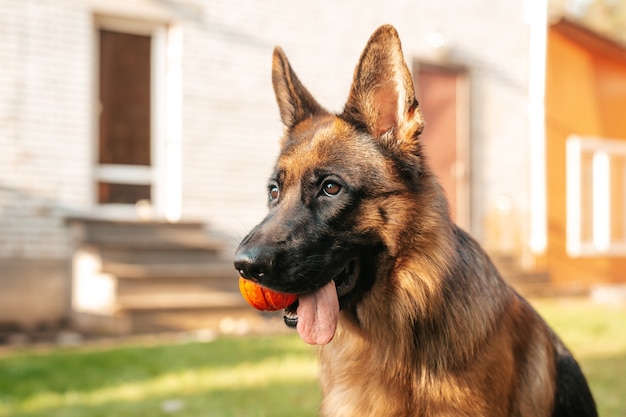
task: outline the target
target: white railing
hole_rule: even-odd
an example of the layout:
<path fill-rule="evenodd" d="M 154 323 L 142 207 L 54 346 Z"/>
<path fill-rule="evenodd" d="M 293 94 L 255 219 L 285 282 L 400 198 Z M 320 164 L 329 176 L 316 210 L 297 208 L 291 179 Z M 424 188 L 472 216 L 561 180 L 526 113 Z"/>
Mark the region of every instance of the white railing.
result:
<path fill-rule="evenodd" d="M 569 256 L 577 257 L 600 256 L 626 256 L 626 140 L 573 136 L 568 137 L 566 144 L 567 187 L 566 192 L 567 252 Z"/>

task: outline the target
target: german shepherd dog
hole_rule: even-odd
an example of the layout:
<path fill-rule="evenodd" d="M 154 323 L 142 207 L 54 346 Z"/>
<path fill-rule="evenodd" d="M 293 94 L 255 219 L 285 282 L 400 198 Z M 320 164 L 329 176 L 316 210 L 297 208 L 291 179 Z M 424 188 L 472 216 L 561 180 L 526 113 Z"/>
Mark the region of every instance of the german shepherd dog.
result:
<path fill-rule="evenodd" d="M 531 307 L 503 279 L 479 244 L 452 222 L 443 191 L 427 165 L 420 137 L 424 123 L 396 30 L 388 25 L 380 27 L 370 38 L 357 65 L 347 103 L 341 115 L 327 112 L 300 82 L 279 46 L 273 52 L 272 83 L 285 129 L 280 154 L 268 184 L 269 215 L 244 238 L 235 255 L 235 267 L 242 276 L 276 291 L 299 294 L 299 299 L 285 310 L 285 324 L 296 329 L 304 342 L 320 345 L 322 398 L 321 416 L 512 416 L 529 417 L 596 416 L 595 403 L 580 368 L 561 341 Z"/>

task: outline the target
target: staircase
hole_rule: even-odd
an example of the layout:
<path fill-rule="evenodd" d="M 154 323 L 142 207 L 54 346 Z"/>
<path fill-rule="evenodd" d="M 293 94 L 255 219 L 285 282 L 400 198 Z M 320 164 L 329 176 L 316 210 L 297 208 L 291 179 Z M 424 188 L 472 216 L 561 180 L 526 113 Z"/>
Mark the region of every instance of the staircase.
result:
<path fill-rule="evenodd" d="M 111 333 L 118 334 L 195 329 L 215 326 L 220 319 L 227 315 L 249 314 L 250 310 L 239 293 L 237 275 L 232 263 L 232 245 L 224 238 L 208 232 L 203 223 L 193 222 L 176 223 L 117 221 L 75 218 L 67 220 L 75 243 L 72 264 L 72 316 L 75 327 L 86 333 Z"/>
<path fill-rule="evenodd" d="M 499 255 L 492 254 L 491 258 L 504 280 L 508 283 L 521 295 L 525 297 L 546 297 L 555 295 L 555 290 L 551 284 L 548 272 L 540 271 L 527 271 L 519 267 L 517 261 L 513 256 Z"/>

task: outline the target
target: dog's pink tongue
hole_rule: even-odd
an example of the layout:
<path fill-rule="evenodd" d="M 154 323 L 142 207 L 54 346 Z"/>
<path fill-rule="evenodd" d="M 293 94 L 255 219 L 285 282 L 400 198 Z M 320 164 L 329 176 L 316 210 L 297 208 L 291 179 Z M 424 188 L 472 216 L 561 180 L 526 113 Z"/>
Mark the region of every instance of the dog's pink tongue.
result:
<path fill-rule="evenodd" d="M 326 344 L 330 342 L 334 336 L 337 325 L 339 314 L 339 304 L 334 281 L 332 280 L 327 284 L 315 292 L 300 297 L 297 311 L 298 319 L 297 330 L 300 336 L 306 343 L 313 344 Z"/>

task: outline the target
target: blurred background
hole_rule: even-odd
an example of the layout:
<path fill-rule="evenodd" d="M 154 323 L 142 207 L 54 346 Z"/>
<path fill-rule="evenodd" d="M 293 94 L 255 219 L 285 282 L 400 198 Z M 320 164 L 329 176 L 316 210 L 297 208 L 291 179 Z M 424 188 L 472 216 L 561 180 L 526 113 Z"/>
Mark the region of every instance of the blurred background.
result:
<path fill-rule="evenodd" d="M 505 275 L 521 292 L 533 294 L 587 294 L 623 298 L 626 279 L 626 59 L 626 4 L 610 0 L 386 2 L 364 1 L 297 3 L 285 1 L 117 0 L 0 0 L 0 319 L 0 342 L 14 333 L 70 328 L 85 333 L 121 333 L 206 326 L 226 312 L 242 309 L 231 259 L 236 243 L 265 215 L 266 185 L 282 131 L 271 85 L 270 65 L 273 46 L 281 44 L 303 82 L 327 109 L 340 112 L 346 100 L 355 64 L 370 34 L 384 22 L 397 27 L 427 123 L 423 138 L 432 163 L 447 192 L 453 217 L 486 247 Z"/>
<path fill-rule="evenodd" d="M 433 167 L 445 187 L 454 219 L 483 243 L 506 276 L 522 292 L 587 294 L 595 289 L 606 295 L 606 285 L 619 297 L 619 284 L 626 283 L 626 60 L 626 6 L 623 1 L 475 1 L 314 3 L 177 0 L 0 0 L 0 338 L 14 331 L 69 327 L 82 331 L 119 333 L 205 324 L 214 311 L 241 307 L 231 256 L 238 241 L 265 215 L 266 181 L 276 156 L 282 129 L 273 95 L 270 72 L 272 48 L 280 43 L 306 87 L 330 110 L 340 112 L 348 94 L 353 69 L 370 34 L 384 22 L 397 27 L 428 126 L 423 136 Z"/>
<path fill-rule="evenodd" d="M 271 56 L 275 44 L 284 49 L 299 77 L 323 106 L 339 113 L 347 97 L 355 64 L 370 34 L 384 22 L 397 27 L 427 125 L 423 137 L 430 160 L 449 197 L 452 217 L 484 245 L 504 275 L 522 294 L 532 297 L 579 297 L 605 304 L 626 305 L 626 3 L 622 0 L 459 0 L 382 2 L 367 0 L 301 2 L 234 0 L 0 0 L 0 344 L 12 346 L 44 341 L 81 341 L 86 338 L 206 330 L 201 336 L 212 340 L 219 333 L 262 333 L 270 319 L 258 315 L 241 299 L 231 258 L 238 241 L 265 216 L 266 182 L 278 151 L 282 129 L 271 84 Z"/>

